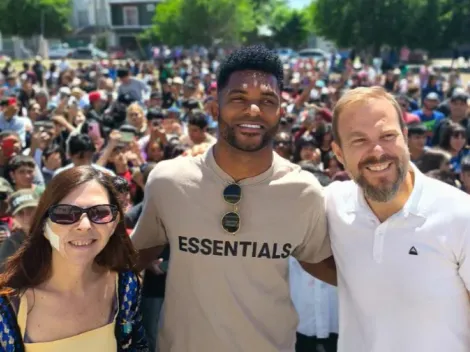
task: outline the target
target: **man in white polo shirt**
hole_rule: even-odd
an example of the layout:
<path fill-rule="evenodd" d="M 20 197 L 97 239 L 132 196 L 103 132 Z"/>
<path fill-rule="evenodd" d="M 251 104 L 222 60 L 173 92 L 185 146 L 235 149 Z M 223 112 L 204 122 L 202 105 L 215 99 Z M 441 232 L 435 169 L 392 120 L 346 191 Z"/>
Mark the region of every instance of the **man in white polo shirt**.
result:
<path fill-rule="evenodd" d="M 334 151 L 353 181 L 332 183 L 326 190 L 326 205 L 331 242 L 338 272 L 338 286 L 340 305 L 340 324 L 338 352 L 470 352 L 470 308 L 468 292 L 470 285 L 470 229 L 470 196 L 455 188 L 425 176 L 412 165 L 407 147 L 407 131 L 401 116 L 400 107 L 393 97 L 378 87 L 354 89 L 346 93 L 337 104 L 333 117 Z"/>

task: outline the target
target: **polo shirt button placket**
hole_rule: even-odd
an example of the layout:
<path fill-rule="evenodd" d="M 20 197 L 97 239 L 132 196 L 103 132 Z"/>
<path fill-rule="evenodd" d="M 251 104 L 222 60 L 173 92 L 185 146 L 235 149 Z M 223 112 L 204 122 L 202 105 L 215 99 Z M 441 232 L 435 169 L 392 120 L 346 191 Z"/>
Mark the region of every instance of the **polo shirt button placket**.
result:
<path fill-rule="evenodd" d="M 373 253 L 373 258 L 375 262 L 379 264 L 382 262 L 383 256 L 384 239 L 385 233 L 385 224 L 383 223 L 377 227 L 374 234 Z"/>

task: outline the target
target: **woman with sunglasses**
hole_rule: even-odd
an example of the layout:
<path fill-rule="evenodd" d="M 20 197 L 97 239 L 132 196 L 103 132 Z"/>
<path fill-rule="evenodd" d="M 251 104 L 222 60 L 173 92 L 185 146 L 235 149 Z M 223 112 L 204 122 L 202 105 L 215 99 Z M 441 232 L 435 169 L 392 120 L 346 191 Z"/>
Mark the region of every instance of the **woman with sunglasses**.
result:
<path fill-rule="evenodd" d="M 465 128 L 458 123 L 453 122 L 449 122 L 448 126 L 443 130 L 440 140 L 439 147 L 443 150 L 451 154 L 450 164 L 455 174 L 461 174 L 461 159 L 470 154 L 470 150 L 467 145 L 466 132 Z"/>
<path fill-rule="evenodd" d="M 0 342 L 0 351 L 53 352 L 97 351 L 101 352 L 132 351 L 149 351 L 144 337 L 139 308 L 140 285 L 138 276 L 134 268 L 135 253 L 124 226 L 122 209 L 110 176 L 87 166 L 81 166 L 64 171 L 51 180 L 39 203 L 27 238 L 16 254 L 8 260 L 4 273 L 0 277 Z"/>

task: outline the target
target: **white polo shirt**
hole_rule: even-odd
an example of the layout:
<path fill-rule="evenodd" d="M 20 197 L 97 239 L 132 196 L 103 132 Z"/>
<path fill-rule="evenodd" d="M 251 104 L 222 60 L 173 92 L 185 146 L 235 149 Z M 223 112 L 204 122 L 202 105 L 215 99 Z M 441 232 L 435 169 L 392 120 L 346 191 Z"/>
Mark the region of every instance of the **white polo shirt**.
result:
<path fill-rule="evenodd" d="M 332 247 L 338 271 L 339 315 L 340 324 L 338 352 L 470 352 L 470 308 L 468 292 L 470 285 L 470 225 L 470 196 L 442 182 L 429 178 L 413 167 L 415 175 L 415 186 L 409 199 L 402 210 L 381 224 L 367 204 L 359 187 L 352 181 L 332 183 L 326 190 L 326 206 Z"/>

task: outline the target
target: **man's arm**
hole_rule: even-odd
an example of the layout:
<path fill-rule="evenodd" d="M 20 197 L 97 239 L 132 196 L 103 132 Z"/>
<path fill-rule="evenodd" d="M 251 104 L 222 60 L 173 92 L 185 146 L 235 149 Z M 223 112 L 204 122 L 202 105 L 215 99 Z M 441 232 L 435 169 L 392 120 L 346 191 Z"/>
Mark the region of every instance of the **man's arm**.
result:
<path fill-rule="evenodd" d="M 302 268 L 311 275 L 318 279 L 327 283 L 331 285 L 337 286 L 337 274 L 335 262 L 333 256 L 330 257 L 318 263 L 309 263 L 300 261 Z"/>
<path fill-rule="evenodd" d="M 138 264 L 139 268 L 144 269 L 148 267 L 152 262 L 158 259 L 168 241 L 166 234 L 166 230 L 162 219 L 160 218 L 157 204 L 158 202 L 158 189 L 162 187 L 159 181 L 159 171 L 158 166 L 152 170 L 146 183 L 145 188 L 142 210 L 136 225 L 131 235 L 131 239 L 135 247 L 139 252 L 139 259 Z"/>
<path fill-rule="evenodd" d="M 138 262 L 137 266 L 139 271 L 142 270 L 147 269 L 151 264 L 153 262 L 158 259 L 161 255 L 165 247 L 166 246 L 162 245 L 140 250 L 138 252 Z"/>
<path fill-rule="evenodd" d="M 325 193 L 318 181 L 311 175 L 308 176 L 313 178 L 310 188 L 311 205 L 310 222 L 304 241 L 294 250 L 293 255 L 299 262 L 305 271 L 318 279 L 333 285 L 337 285 L 336 266 L 332 254 L 330 240 L 328 232 L 328 226 L 325 202 Z"/>

